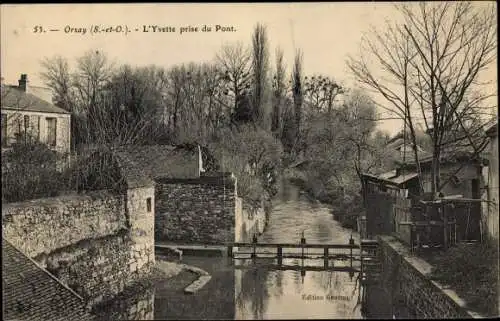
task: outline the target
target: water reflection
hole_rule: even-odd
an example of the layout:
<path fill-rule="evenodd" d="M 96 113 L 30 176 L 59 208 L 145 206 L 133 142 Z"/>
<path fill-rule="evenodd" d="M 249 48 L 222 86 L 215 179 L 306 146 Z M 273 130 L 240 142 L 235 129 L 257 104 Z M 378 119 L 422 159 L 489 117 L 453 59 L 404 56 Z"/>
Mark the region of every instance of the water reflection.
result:
<path fill-rule="evenodd" d="M 307 260 L 284 258 L 280 266 L 293 266 L 298 270 L 282 270 L 268 267 L 272 264 L 279 265 L 275 259 L 241 260 L 228 261 L 224 258 L 195 257 L 183 256 L 183 263 L 202 268 L 212 275 L 211 281 L 197 293 L 192 295 L 185 295 L 183 289 L 197 277 L 185 273 L 171 280 L 156 283 L 154 292 L 149 292 L 149 303 L 134 303 L 129 300 L 107 310 L 114 313 L 102 314 L 100 320 L 107 320 L 170 319 L 315 319 L 362 318 L 361 308 L 361 296 L 367 292 L 368 304 L 367 317 L 383 318 L 392 317 L 392 310 L 387 307 L 387 297 L 380 294 L 380 288 L 370 287 L 365 289 L 359 285 L 359 274 L 340 271 L 322 271 L 323 259 Z M 330 209 L 321 205 L 315 205 L 293 188 L 288 188 L 286 199 L 274 205 L 270 223 L 264 235 L 260 237 L 259 242 L 280 243 L 298 243 L 303 231 L 308 243 L 348 243 L 351 233 L 354 239 L 359 243 L 359 235 L 341 227 L 339 223 L 333 220 Z M 339 268 L 350 266 L 350 261 L 329 261 L 329 266 Z M 301 270 L 308 266 L 317 267 L 320 271 Z M 244 265 L 244 269 L 236 268 L 237 265 Z M 145 299 L 139 296 L 137 302 Z M 139 312 L 146 310 L 150 313 Z"/>
<path fill-rule="evenodd" d="M 236 292 L 236 319 L 287 319 L 310 318 L 321 319 L 344 318 L 362 318 L 360 302 L 360 291 L 358 273 L 351 273 L 340 271 L 270 270 L 251 260 L 246 260 L 247 265 L 257 264 L 255 269 L 235 271 L 236 283 L 241 285 Z M 348 243 L 352 231 L 343 228 L 333 219 L 329 208 L 311 202 L 295 188 L 289 186 L 282 195 L 282 201 L 275 204 L 268 229 L 258 242 L 278 243 L 283 242 L 298 243 L 303 232 L 308 243 Z M 319 259 L 313 260 L 289 259 L 284 258 L 281 264 L 301 267 L 306 266 L 323 266 L 323 260 Z M 350 265 L 350 261 L 335 261 L 334 265 L 338 267 L 346 267 Z M 359 237 L 354 233 L 353 238 Z"/>
<path fill-rule="evenodd" d="M 132 291 L 127 291 L 108 304 L 98 306 L 94 308 L 94 312 L 95 320 L 99 321 L 120 320 L 154 320 L 154 311 L 155 291 L 154 287 L 138 287 Z"/>

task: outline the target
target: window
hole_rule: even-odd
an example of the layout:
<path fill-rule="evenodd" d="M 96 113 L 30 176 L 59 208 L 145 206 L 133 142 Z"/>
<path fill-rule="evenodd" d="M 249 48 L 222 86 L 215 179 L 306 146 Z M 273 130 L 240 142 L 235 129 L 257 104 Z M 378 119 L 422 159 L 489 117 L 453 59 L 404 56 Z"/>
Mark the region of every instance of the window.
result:
<path fill-rule="evenodd" d="M 27 133 L 28 133 L 29 129 L 30 120 L 30 116 L 26 115 L 24 117 L 24 132 Z"/>
<path fill-rule="evenodd" d="M 37 127 L 36 137 L 39 142 L 40 140 L 40 128 L 41 120 L 41 116 L 37 116 L 37 121 L 36 119 L 37 125 L 36 129 Z"/>
<path fill-rule="evenodd" d="M 50 146 L 56 146 L 56 129 L 57 119 L 55 118 L 46 118 L 47 122 L 47 144 Z"/>
<path fill-rule="evenodd" d="M 152 210 L 152 200 L 151 198 L 147 198 L 146 202 L 147 204 L 147 212 L 151 212 Z"/>

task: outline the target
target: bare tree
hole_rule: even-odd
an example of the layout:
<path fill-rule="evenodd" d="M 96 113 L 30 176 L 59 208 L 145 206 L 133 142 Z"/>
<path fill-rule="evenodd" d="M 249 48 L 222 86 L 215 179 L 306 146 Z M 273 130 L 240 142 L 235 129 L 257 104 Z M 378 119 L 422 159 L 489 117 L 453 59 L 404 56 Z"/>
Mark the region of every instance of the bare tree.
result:
<path fill-rule="evenodd" d="M 315 75 L 309 78 L 306 75 L 305 79 L 304 90 L 304 98 L 315 107 L 318 111 L 325 110 L 330 114 L 332 113 L 334 105 L 335 100 L 340 93 L 341 95 L 344 91 L 341 85 L 336 82 L 335 80 L 330 77 L 319 75 Z"/>
<path fill-rule="evenodd" d="M 403 17 L 403 23 L 387 23 L 386 32 L 375 33 L 375 38 L 367 40 L 367 47 L 362 51 L 370 54 L 372 61 L 363 56 L 359 59 L 350 58 L 348 65 L 358 80 L 383 96 L 391 105 L 384 108 L 401 118 L 410 130 L 416 160 L 418 164 L 418 156 L 415 140 L 415 124 L 422 121 L 433 141 L 432 184 L 433 197 L 443 186 L 440 182 L 440 160 L 443 150 L 456 151 L 458 141 L 467 142 L 467 147 L 472 148 L 476 156 L 487 144 L 475 138 L 480 133 L 478 124 L 485 124 L 484 109 L 486 101 L 493 95 L 483 92 L 480 81 L 483 72 L 496 60 L 496 18 L 493 6 L 487 7 L 467 2 L 422 2 L 396 6 Z M 373 71 L 369 62 L 375 61 L 379 73 Z"/>
<path fill-rule="evenodd" d="M 250 69 L 251 56 L 248 49 L 244 47 L 242 43 L 238 42 L 234 44 L 228 44 L 223 46 L 220 53 L 216 57 L 217 65 L 221 72 L 220 76 L 225 83 L 225 87 L 223 90 L 224 95 L 228 98 L 230 102 L 227 107 L 231 113 L 237 111 L 241 100 L 245 95 L 249 93 L 251 84 L 250 83 L 251 78 Z"/>
<path fill-rule="evenodd" d="M 72 112 L 75 107 L 72 103 L 71 94 L 71 88 L 72 86 L 69 65 L 67 59 L 60 56 L 53 56 L 55 57 L 43 59 L 41 65 L 44 70 L 41 74 L 42 78 L 48 86 L 53 92 L 53 101 L 55 105 L 70 112 Z"/>

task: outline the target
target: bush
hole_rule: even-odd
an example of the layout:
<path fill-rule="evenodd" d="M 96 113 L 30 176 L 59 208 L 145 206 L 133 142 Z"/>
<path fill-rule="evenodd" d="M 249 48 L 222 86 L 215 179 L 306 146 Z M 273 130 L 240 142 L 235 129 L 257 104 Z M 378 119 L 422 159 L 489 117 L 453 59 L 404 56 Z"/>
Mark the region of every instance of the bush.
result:
<path fill-rule="evenodd" d="M 57 170 L 57 163 L 64 161 L 65 157 L 49 149 L 46 145 L 36 142 L 27 144 L 20 143 L 12 145 L 11 149 L 2 153 L 2 200 L 9 202 L 15 202 L 37 198 L 57 196 L 66 188 L 62 173 Z"/>
<path fill-rule="evenodd" d="M 221 170 L 231 172 L 235 174 L 238 180 L 238 194 L 246 201 L 259 207 L 264 201 L 277 193 L 278 174 L 281 168 L 281 160 L 283 149 L 280 142 L 268 132 L 252 125 L 244 125 L 231 129 L 227 129 L 223 130 L 210 142 L 209 147 L 221 164 Z"/>

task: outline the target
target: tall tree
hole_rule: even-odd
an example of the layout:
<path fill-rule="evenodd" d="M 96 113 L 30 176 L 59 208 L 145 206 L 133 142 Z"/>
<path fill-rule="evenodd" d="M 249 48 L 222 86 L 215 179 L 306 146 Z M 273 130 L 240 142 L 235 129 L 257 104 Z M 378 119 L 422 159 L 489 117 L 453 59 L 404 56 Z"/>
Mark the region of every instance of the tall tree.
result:
<path fill-rule="evenodd" d="M 391 105 L 385 108 L 402 119 L 409 128 L 414 147 L 415 156 L 418 163 L 418 155 L 415 142 L 415 131 L 416 121 L 421 119 L 432 140 L 433 149 L 432 174 L 432 193 L 433 197 L 444 186 L 440 180 L 440 157 L 448 144 L 448 151 L 457 151 L 456 146 L 451 145 L 460 140 L 477 155 L 486 145 L 485 140 L 478 139 L 478 124 L 483 125 L 487 120 L 482 116 L 488 111 L 485 106 L 493 92 L 485 92 L 481 83 L 484 73 L 496 58 L 496 17 L 493 5 L 477 4 L 469 2 L 422 2 L 396 6 L 402 15 L 402 21 L 388 24 L 384 33 L 375 33 L 374 38 L 366 41 L 367 46 L 362 52 L 369 54 L 376 64 L 368 63 L 368 59 L 363 56 L 359 59 L 350 58 L 348 65 L 359 81 L 382 95 Z M 376 67 L 380 70 L 376 73 L 371 67 Z M 466 118 L 475 120 L 466 122 Z M 456 136 L 457 130 L 462 134 Z"/>
<path fill-rule="evenodd" d="M 273 99 L 272 122 L 271 131 L 275 133 L 279 136 L 281 134 L 282 122 L 282 112 L 283 106 L 285 102 L 286 94 L 288 90 L 286 82 L 286 68 L 283 59 L 283 51 L 279 46 L 276 50 L 276 68 L 275 73 L 273 77 Z"/>
<path fill-rule="evenodd" d="M 303 63 L 303 52 L 299 49 L 296 53 L 294 61 L 294 65 L 292 75 L 292 90 L 294 106 L 294 112 L 295 130 L 296 136 L 295 138 L 298 142 L 299 137 L 302 115 L 302 106 L 304 101 L 303 84 L 303 69 L 302 71 Z"/>
<path fill-rule="evenodd" d="M 267 32 L 266 27 L 259 23 L 255 27 L 252 39 L 252 47 L 253 51 L 252 60 L 253 86 L 252 98 L 253 112 L 253 116 L 254 122 L 263 122 L 266 112 L 268 88 L 269 58 Z"/>

